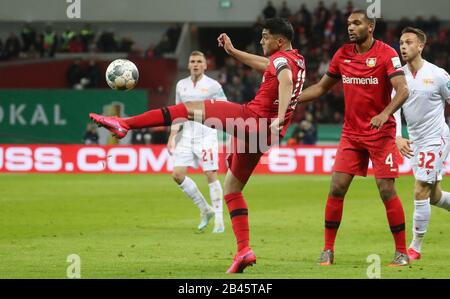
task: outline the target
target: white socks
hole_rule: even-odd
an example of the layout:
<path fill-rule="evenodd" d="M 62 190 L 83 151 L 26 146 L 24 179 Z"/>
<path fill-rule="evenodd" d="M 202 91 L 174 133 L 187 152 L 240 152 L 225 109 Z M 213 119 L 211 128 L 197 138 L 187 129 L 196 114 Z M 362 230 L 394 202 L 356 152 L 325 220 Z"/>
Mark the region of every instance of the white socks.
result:
<path fill-rule="evenodd" d="M 442 196 L 439 202 L 435 204 L 437 205 L 435 206 L 448 210 L 446 211 L 450 211 L 450 193 L 448 192 L 442 191 Z"/>
<path fill-rule="evenodd" d="M 198 207 L 202 213 L 205 213 L 211 209 L 211 208 L 208 204 L 200 191 L 194 181 L 187 176 L 186 176 L 182 183 L 179 186 L 183 191 L 185 193 L 189 196 Z"/>
<path fill-rule="evenodd" d="M 221 185 L 218 179 L 212 183 L 209 184 L 210 195 L 212 203 L 212 206 L 215 212 L 215 219 L 216 223 L 221 222 L 223 222 L 223 202 L 222 197 L 223 199 L 223 193 Z"/>
<path fill-rule="evenodd" d="M 413 238 L 412 242 L 410 246 L 411 247 L 418 252 L 420 252 L 424 236 L 427 230 L 427 228 L 430 218 L 431 214 L 431 210 L 430 199 L 428 198 L 424 200 L 414 200 L 414 205 L 415 207 L 413 217 Z"/>

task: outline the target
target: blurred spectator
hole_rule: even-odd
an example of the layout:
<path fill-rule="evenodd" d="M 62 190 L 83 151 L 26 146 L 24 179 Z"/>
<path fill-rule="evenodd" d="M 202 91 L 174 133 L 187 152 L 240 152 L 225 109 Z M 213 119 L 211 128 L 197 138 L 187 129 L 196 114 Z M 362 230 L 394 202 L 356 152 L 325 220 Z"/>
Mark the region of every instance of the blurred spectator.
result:
<path fill-rule="evenodd" d="M 169 28 L 166 33 L 167 39 L 168 37 L 169 48 L 169 52 L 173 52 L 177 49 L 176 48 L 180 34 L 181 34 L 181 26 L 178 24 L 172 24 Z"/>
<path fill-rule="evenodd" d="M 164 53 L 169 53 L 171 48 L 170 42 L 168 37 L 165 34 L 162 38 L 162 39 L 155 48 L 154 51 L 154 56 L 159 58 L 163 56 Z"/>
<path fill-rule="evenodd" d="M 4 48 L 2 39 L 0 37 L 0 61 L 4 59 Z"/>
<path fill-rule="evenodd" d="M 244 102 L 243 93 L 244 88 L 245 86 L 243 85 L 241 77 L 237 75 L 233 75 L 235 76 L 232 76 L 230 84 L 225 84 L 224 89 L 224 91 L 227 96 L 228 100 L 236 103 L 240 103 L 240 104 Z"/>
<path fill-rule="evenodd" d="M 301 4 L 300 8 L 295 15 L 293 19 L 293 24 L 296 29 L 297 27 L 297 31 L 301 30 L 300 29 L 304 32 L 310 33 L 311 29 L 312 19 L 310 11 L 307 8 L 305 3 Z"/>
<path fill-rule="evenodd" d="M 314 15 L 315 24 L 313 28 L 313 29 L 315 36 L 322 38 L 324 33 L 325 26 L 328 19 L 329 13 L 328 9 L 327 9 L 324 4 L 321 0 L 315 10 Z"/>
<path fill-rule="evenodd" d="M 89 60 L 88 66 L 84 76 L 88 81 L 87 85 L 86 83 L 86 88 L 97 88 L 99 87 L 99 83 L 102 77 L 102 74 L 99 66 L 94 59 L 90 59 L 92 60 Z"/>
<path fill-rule="evenodd" d="M 142 128 L 144 129 L 137 130 L 133 130 L 132 133 L 132 138 L 131 143 L 134 144 L 138 145 L 141 144 L 145 144 L 147 145 L 152 143 L 152 135 L 149 128 Z"/>
<path fill-rule="evenodd" d="M 84 144 L 89 145 L 94 144 L 98 144 L 99 138 L 99 136 L 97 130 L 96 125 L 90 124 L 88 124 L 83 138 Z"/>
<path fill-rule="evenodd" d="M 74 38 L 76 37 L 76 33 L 70 27 L 66 27 L 65 31 L 61 34 L 61 42 L 60 49 L 64 52 L 73 52 L 69 50 L 69 45 Z M 79 52 L 81 52 L 80 50 Z"/>
<path fill-rule="evenodd" d="M 46 25 L 43 34 L 43 45 L 44 55 L 47 57 L 53 57 L 58 45 L 58 39 L 56 34 L 53 29 L 50 25 Z"/>
<path fill-rule="evenodd" d="M 315 145 L 317 141 L 317 124 L 314 122 L 312 113 L 306 112 L 305 115 L 305 119 L 298 124 L 299 123 L 293 124 L 295 127 L 293 134 L 292 133 L 292 138 L 294 138 L 296 144 Z"/>
<path fill-rule="evenodd" d="M 287 19 L 289 19 L 292 15 L 291 11 L 287 4 L 287 1 L 283 1 L 282 4 L 282 6 L 279 13 L 279 17 Z"/>
<path fill-rule="evenodd" d="M 14 58 L 18 58 L 20 53 L 21 47 L 20 41 L 17 36 L 14 32 L 11 32 L 5 43 L 4 55 L 7 59 Z"/>
<path fill-rule="evenodd" d="M 26 23 L 22 28 L 21 33 L 22 45 L 22 49 L 24 52 L 28 52 L 33 44 L 35 43 L 36 35 L 36 33 L 29 23 Z"/>
<path fill-rule="evenodd" d="M 76 35 L 72 37 L 68 45 L 68 51 L 71 53 L 80 53 L 84 52 L 84 45 L 79 35 Z"/>
<path fill-rule="evenodd" d="M 168 136 L 168 132 L 167 127 L 161 126 L 163 127 L 156 127 L 150 128 L 151 140 L 151 144 L 167 144 Z"/>
<path fill-rule="evenodd" d="M 130 37 L 123 37 L 120 44 L 120 47 L 119 51 L 122 52 L 127 52 L 127 53 L 132 51 L 132 49 L 134 42 Z"/>
<path fill-rule="evenodd" d="M 327 52 L 325 50 L 322 55 L 322 60 L 321 60 L 319 65 L 318 72 L 319 76 L 321 77 L 327 72 L 329 67 L 330 59 Z"/>
<path fill-rule="evenodd" d="M 276 13 L 276 9 L 273 5 L 271 1 L 268 1 L 267 5 L 266 6 L 263 11 L 263 15 L 265 19 L 273 18 L 276 17 L 277 11 Z"/>
<path fill-rule="evenodd" d="M 94 31 L 91 29 L 91 25 L 86 23 L 80 32 L 80 36 L 83 43 L 84 49 L 84 51 L 88 51 L 89 47 L 90 44 L 94 41 L 95 35 Z"/>
<path fill-rule="evenodd" d="M 43 57 L 44 55 L 44 46 L 43 35 L 41 34 L 37 34 L 35 40 L 34 47 L 33 51 L 37 52 L 39 55 L 39 57 Z"/>
<path fill-rule="evenodd" d="M 80 89 L 80 80 L 81 80 L 83 76 L 81 66 L 81 61 L 80 59 L 76 59 L 73 63 L 74 64 L 70 65 L 66 73 L 66 77 L 67 83 L 69 88 L 78 89 Z"/>
<path fill-rule="evenodd" d="M 149 47 L 146 50 L 144 54 L 144 56 L 146 59 L 150 59 L 154 57 L 155 55 L 154 47 L 153 43 L 150 43 Z"/>
<path fill-rule="evenodd" d="M 354 11 L 354 7 L 352 1 L 348 1 L 344 12 L 344 16 L 345 20 L 348 19 L 348 18 L 353 11 Z"/>
<path fill-rule="evenodd" d="M 102 52 L 117 52 L 118 48 L 118 46 L 115 37 L 114 32 L 111 28 L 109 30 L 102 32 L 97 43 L 97 48 Z"/>

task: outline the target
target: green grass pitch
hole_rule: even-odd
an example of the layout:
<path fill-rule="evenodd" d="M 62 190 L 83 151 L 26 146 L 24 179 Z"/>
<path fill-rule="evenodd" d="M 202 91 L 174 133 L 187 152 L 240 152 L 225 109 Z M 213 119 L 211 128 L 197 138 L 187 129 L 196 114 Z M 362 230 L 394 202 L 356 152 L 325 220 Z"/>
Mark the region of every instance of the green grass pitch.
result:
<path fill-rule="evenodd" d="M 211 233 L 212 224 L 202 233 L 195 231 L 199 218 L 198 210 L 176 186 L 169 175 L 10 175 L 0 175 L 0 278 L 66 278 L 67 255 L 76 254 L 81 257 L 81 278 L 226 278 L 225 271 L 231 263 L 235 248 L 235 242 L 225 205 L 226 233 L 217 235 Z M 343 219 L 336 243 L 335 265 L 321 268 L 316 262 L 323 245 L 323 217 L 330 176 L 259 175 L 252 177 L 244 192 L 249 208 L 251 245 L 257 256 L 257 264 L 234 278 L 365 278 L 369 264 L 366 259 L 371 253 L 381 256 L 381 278 L 450 278 L 450 213 L 433 207 L 431 223 L 425 240 L 423 259 L 408 267 L 398 268 L 385 267 L 393 257 L 394 250 L 393 239 L 388 228 L 384 207 L 378 195 L 373 177 L 355 179 L 347 196 Z M 407 246 L 411 238 L 413 177 L 408 176 L 398 179 L 397 188 L 404 205 L 407 222 Z M 204 176 L 192 175 L 205 195 L 209 194 Z M 443 180 L 443 187 L 450 190 L 450 180 Z"/>

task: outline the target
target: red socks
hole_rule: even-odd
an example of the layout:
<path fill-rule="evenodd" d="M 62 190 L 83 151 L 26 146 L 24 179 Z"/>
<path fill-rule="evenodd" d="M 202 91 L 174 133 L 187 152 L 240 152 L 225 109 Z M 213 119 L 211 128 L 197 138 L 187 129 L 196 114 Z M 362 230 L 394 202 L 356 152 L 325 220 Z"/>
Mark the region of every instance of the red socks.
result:
<path fill-rule="evenodd" d="M 391 231 L 395 241 L 396 250 L 402 253 L 406 253 L 405 218 L 402 204 L 398 196 L 396 196 L 384 202 L 387 216 Z M 334 245 L 337 232 L 341 221 L 343 208 L 343 198 L 329 196 L 327 202 L 325 212 L 325 245 L 324 250 L 329 250 L 334 251 Z"/>
<path fill-rule="evenodd" d="M 225 195 L 224 197 L 230 214 L 232 225 L 233 230 L 236 238 L 238 250 L 239 251 L 246 247 L 249 247 L 249 236 L 248 215 L 248 211 L 246 203 L 242 193 L 233 193 Z"/>
<path fill-rule="evenodd" d="M 173 121 L 179 118 L 184 119 L 184 120 L 188 119 L 188 112 L 186 107 L 182 102 L 181 104 L 165 107 L 158 109 L 151 110 L 139 115 L 132 117 L 123 119 L 130 129 L 138 129 L 148 127 L 167 126 L 171 125 Z"/>
<path fill-rule="evenodd" d="M 406 253 L 406 244 L 405 223 L 405 219 L 404 212 L 401 201 L 397 195 L 387 201 L 383 201 L 386 209 L 386 212 L 391 231 L 393 235 L 395 242 L 396 250 L 402 253 Z"/>
<path fill-rule="evenodd" d="M 343 206 L 344 198 L 338 197 L 329 196 L 326 204 L 325 215 L 325 245 L 324 250 L 329 250 L 334 251 L 334 245 L 337 232 L 340 225 L 343 210 Z"/>

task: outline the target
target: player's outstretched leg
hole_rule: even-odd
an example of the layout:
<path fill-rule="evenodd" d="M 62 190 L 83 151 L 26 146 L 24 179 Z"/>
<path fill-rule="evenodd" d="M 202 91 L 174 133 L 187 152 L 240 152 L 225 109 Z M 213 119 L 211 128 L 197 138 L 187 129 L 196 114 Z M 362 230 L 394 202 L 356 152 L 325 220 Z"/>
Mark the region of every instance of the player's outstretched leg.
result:
<path fill-rule="evenodd" d="M 149 127 L 164 126 L 170 126 L 175 119 L 188 119 L 188 109 L 184 103 L 180 104 L 161 108 L 148 111 L 142 114 L 132 117 L 126 118 L 122 118 L 114 116 L 105 116 L 93 113 L 90 113 L 89 116 L 95 123 L 107 129 L 118 138 L 124 138 L 130 129 L 137 129 Z"/>

